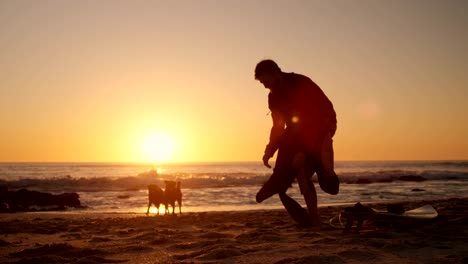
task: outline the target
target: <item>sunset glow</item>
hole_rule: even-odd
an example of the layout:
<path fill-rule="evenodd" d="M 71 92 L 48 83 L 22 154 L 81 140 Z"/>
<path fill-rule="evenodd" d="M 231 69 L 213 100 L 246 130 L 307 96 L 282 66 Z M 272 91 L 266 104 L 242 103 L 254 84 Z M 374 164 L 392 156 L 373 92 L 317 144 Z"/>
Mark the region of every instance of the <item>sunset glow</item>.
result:
<path fill-rule="evenodd" d="M 335 160 L 375 160 L 468 159 L 468 108 L 466 102 L 468 87 L 466 50 L 468 39 L 466 32 L 468 1 L 403 0 L 387 1 L 326 1 L 314 0 L 284 1 L 238 1 L 77 1 L 0 1 L 0 132 L 0 162 L 36 161 L 43 162 L 67 161 L 98 162 L 154 161 L 177 162 L 204 161 L 261 161 L 271 126 L 267 100 L 268 91 L 252 76 L 256 63 L 267 58 L 275 60 L 284 71 L 307 75 L 319 85 L 333 103 L 337 114 L 338 128 L 334 138 Z"/>
<path fill-rule="evenodd" d="M 150 135 L 143 139 L 142 146 L 142 153 L 143 161 L 150 162 L 156 162 L 158 163 L 163 162 L 167 162 L 171 161 L 174 153 L 175 147 L 175 142 L 168 134 L 159 132 L 161 133 L 155 133 Z"/>

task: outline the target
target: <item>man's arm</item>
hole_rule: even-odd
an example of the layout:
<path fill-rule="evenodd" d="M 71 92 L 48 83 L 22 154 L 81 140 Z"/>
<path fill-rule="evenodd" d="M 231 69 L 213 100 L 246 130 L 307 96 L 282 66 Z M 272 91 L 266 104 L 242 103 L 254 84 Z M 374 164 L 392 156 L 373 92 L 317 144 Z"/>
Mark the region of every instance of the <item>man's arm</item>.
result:
<path fill-rule="evenodd" d="M 274 153 L 278 150 L 281 137 L 283 135 L 285 127 L 285 121 L 281 114 L 276 111 L 272 111 L 271 115 L 272 117 L 273 125 L 271 129 L 270 134 L 269 142 L 265 149 L 263 160 L 264 165 L 270 168 L 271 167 L 268 163 L 269 159 L 273 157 Z"/>

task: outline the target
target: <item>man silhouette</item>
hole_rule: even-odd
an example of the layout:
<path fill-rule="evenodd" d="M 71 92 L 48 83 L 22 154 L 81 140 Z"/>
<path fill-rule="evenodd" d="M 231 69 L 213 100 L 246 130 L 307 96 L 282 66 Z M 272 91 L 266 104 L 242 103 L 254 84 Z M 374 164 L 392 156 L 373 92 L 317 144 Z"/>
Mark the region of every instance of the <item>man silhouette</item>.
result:
<path fill-rule="evenodd" d="M 263 60 L 256 65 L 255 72 L 255 79 L 261 82 L 270 92 L 268 96 L 268 105 L 271 112 L 273 123 L 270 133 L 269 142 L 265 149 L 263 160 L 264 165 L 270 168 L 268 161 L 278 151 L 275 167 L 273 173 L 256 195 L 256 199 L 259 203 L 277 193 L 286 209 L 293 219 L 301 225 L 306 226 L 320 226 L 317 204 L 317 196 L 312 180 L 312 174 L 317 173 L 320 186 L 324 191 L 330 194 L 337 194 L 339 190 L 339 181 L 333 169 L 333 156 L 332 139 L 336 130 L 336 114 L 332 104 L 320 87 L 309 78 L 303 75 L 283 72 L 273 60 Z M 293 199 L 285 193 L 296 177 L 301 191 L 304 196 L 308 209 L 308 213 Z"/>

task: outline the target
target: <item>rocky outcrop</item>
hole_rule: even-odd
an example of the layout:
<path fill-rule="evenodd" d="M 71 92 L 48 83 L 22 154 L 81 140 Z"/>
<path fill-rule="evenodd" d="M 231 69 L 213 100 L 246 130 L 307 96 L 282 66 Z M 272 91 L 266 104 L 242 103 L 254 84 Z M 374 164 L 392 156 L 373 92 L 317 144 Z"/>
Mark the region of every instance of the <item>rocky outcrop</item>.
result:
<path fill-rule="evenodd" d="M 68 207 L 72 207 L 77 208 L 81 207 L 78 193 L 70 193 L 54 194 L 23 189 L 16 191 L 10 191 L 5 187 L 0 187 L 0 212 L 19 212 L 23 211 L 64 210 Z"/>

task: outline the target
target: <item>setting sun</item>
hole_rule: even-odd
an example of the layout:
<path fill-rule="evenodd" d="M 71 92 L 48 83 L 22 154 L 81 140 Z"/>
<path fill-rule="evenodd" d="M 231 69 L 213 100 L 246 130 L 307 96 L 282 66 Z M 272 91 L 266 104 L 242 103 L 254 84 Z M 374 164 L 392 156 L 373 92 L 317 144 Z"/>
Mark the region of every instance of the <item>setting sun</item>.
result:
<path fill-rule="evenodd" d="M 143 158 L 147 161 L 156 162 L 165 162 L 170 161 L 174 152 L 175 146 L 174 141 L 172 137 L 165 133 L 154 133 L 145 138 L 142 143 L 142 154 Z"/>

